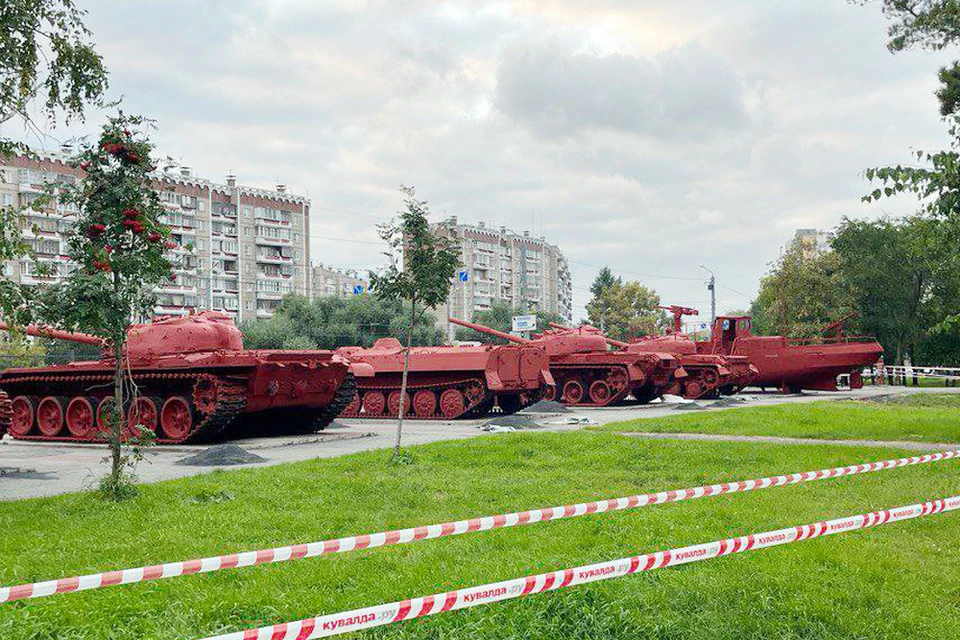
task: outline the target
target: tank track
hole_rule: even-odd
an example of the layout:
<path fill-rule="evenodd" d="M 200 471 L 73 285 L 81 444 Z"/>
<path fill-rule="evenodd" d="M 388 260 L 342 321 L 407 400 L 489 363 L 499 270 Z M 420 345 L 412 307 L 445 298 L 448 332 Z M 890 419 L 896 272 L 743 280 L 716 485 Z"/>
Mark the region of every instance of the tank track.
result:
<path fill-rule="evenodd" d="M 295 411 L 284 415 L 282 422 L 283 426 L 276 428 L 271 428 L 268 433 L 265 429 L 255 430 L 255 434 L 260 436 L 269 435 L 308 435 L 324 430 L 350 403 L 356 394 L 356 381 L 353 373 L 347 372 L 346 376 L 337 390 L 332 402 L 318 411 Z"/>
<path fill-rule="evenodd" d="M 630 383 L 626 366 L 618 364 L 606 365 L 602 364 L 590 365 L 573 364 L 569 365 L 551 365 L 550 369 L 555 379 L 556 383 L 554 398 L 566 405 L 573 406 L 609 406 L 622 401 L 629 395 L 633 387 Z M 600 403 L 590 401 L 589 388 L 592 382 L 600 379 L 609 381 L 612 370 L 621 370 L 624 376 L 625 383 L 622 389 L 612 394 L 607 401 Z M 569 380 L 578 380 L 583 388 L 583 393 L 581 401 L 575 403 L 564 400 L 563 387 Z M 603 378 L 597 378 L 588 380 L 584 374 L 588 371 L 593 373 L 605 370 L 609 371 Z"/>
<path fill-rule="evenodd" d="M 243 411 L 246 401 L 246 384 L 220 376 L 212 376 L 206 373 L 136 373 L 131 377 L 137 385 L 152 382 L 169 382 L 186 383 L 192 389 L 197 380 L 206 377 L 215 377 L 220 383 L 217 408 L 202 420 L 197 422 L 192 430 L 185 437 L 177 439 L 159 437 L 154 441 L 158 444 L 180 444 L 194 442 L 209 442 L 218 440 Z M 8 390 L 24 383 L 68 383 L 72 386 L 87 388 L 112 384 L 114 376 L 101 374 L 90 375 L 24 376 L 5 378 L 3 383 Z M 17 440 L 68 442 L 102 442 L 102 438 L 79 439 L 70 435 L 45 436 L 35 432 L 24 436 L 13 435 Z M 189 393 L 179 394 L 189 396 Z"/>
<path fill-rule="evenodd" d="M 442 383 L 434 383 L 412 384 L 408 382 L 407 389 L 407 394 L 411 399 L 411 409 L 404 417 L 419 420 L 444 420 L 467 419 L 475 416 L 485 407 L 484 415 L 493 404 L 494 394 L 490 392 L 481 378 L 471 377 L 462 379 L 449 381 Z M 472 403 L 466 404 L 462 412 L 455 416 L 445 416 L 440 413 L 439 400 L 433 416 L 419 416 L 415 414 L 412 405 L 412 395 L 418 390 L 431 389 L 436 391 L 439 399 L 439 392 L 459 386 L 465 386 L 470 382 L 477 383 L 484 389 L 484 393 Z M 356 405 L 356 409 L 346 407 L 340 416 L 346 418 L 388 419 L 397 417 L 389 415 L 368 416 L 360 412 L 360 405 Z M 400 389 L 399 385 L 374 385 L 358 387 L 357 391 L 361 398 L 364 393 L 371 391 L 378 391 L 388 394 Z"/>

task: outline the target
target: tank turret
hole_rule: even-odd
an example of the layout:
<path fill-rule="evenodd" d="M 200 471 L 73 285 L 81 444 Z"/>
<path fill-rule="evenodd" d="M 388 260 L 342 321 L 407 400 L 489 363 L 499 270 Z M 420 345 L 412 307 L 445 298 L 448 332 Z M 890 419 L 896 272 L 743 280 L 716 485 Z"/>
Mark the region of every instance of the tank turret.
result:
<path fill-rule="evenodd" d="M 604 406 L 625 400 L 631 393 L 638 402 L 647 402 L 678 386 L 685 375 L 676 357 L 668 353 L 636 353 L 608 350 L 606 337 L 595 328 L 586 325 L 573 329 L 560 327 L 547 330 L 528 340 L 476 323 L 450 318 L 452 323 L 517 343 L 543 345 L 550 359 L 550 369 L 555 381 L 555 393 L 565 404 Z"/>

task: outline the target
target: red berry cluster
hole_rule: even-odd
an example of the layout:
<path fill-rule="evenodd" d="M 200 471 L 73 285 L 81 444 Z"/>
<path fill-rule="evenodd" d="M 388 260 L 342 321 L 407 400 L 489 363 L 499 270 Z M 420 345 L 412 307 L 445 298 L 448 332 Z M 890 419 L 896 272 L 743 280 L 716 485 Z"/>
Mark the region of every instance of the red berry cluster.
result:
<path fill-rule="evenodd" d="M 109 262 L 105 260 L 93 260 L 93 267 L 97 270 L 105 272 L 111 272 L 112 268 Z"/>
<path fill-rule="evenodd" d="M 87 231 L 87 236 L 92 239 L 95 239 L 99 237 L 104 233 L 106 229 L 105 225 L 99 223 L 95 223 L 88 226 Z"/>
<path fill-rule="evenodd" d="M 113 156 L 125 164 L 135 164 L 140 161 L 140 157 L 137 152 L 122 141 L 113 141 L 105 140 L 101 142 L 100 147 L 103 151 Z"/>

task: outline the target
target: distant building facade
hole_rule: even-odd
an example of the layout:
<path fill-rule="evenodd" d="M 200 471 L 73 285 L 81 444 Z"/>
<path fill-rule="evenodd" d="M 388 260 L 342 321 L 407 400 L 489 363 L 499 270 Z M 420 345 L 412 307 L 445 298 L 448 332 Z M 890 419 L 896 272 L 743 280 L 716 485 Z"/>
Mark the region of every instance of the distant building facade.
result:
<path fill-rule="evenodd" d="M 310 295 L 309 228 L 310 200 L 287 193 L 281 184 L 274 191 L 237 185 L 235 176 L 228 176 L 224 185 L 194 176 L 187 168 L 156 174 L 157 190 L 166 211 L 162 220 L 171 227 L 171 239 L 177 246 L 169 256 L 180 264 L 175 280 L 158 287 L 155 316 L 185 315 L 192 310 L 209 309 L 224 311 L 238 320 L 270 317 L 283 295 L 290 292 Z M 23 221 L 24 236 L 33 247 L 36 259 L 25 258 L 4 264 L 4 276 L 18 283 L 33 284 L 58 281 L 76 268 L 68 258 L 63 234 L 74 226 L 79 211 L 59 203 L 42 212 L 28 212 Z M 83 179 L 83 172 L 68 165 L 64 155 L 51 154 L 38 160 L 21 156 L 0 162 L 0 205 L 27 205 L 40 195 L 46 183 L 74 183 Z M 53 275 L 37 275 L 35 260 L 54 265 Z"/>
<path fill-rule="evenodd" d="M 797 229 L 794 237 L 788 246 L 791 247 L 799 247 L 804 258 L 811 259 L 831 250 L 830 243 L 833 237 L 833 233 L 816 229 Z"/>
<path fill-rule="evenodd" d="M 439 327 L 449 332 L 447 315 L 470 320 L 475 312 L 489 310 L 495 300 L 503 300 L 516 308 L 531 311 L 538 310 L 557 314 L 566 321 L 572 321 L 572 279 L 567 261 L 559 247 L 547 242 L 544 237 L 533 237 L 526 231 L 518 233 L 503 227 L 488 227 L 483 221 L 474 225 L 462 224 L 455 217 L 433 226 L 437 234 L 456 239 L 460 247 L 463 269 L 466 273 L 466 281 L 455 278 L 448 308 L 436 309 Z"/>
<path fill-rule="evenodd" d="M 325 296 L 335 296 L 339 298 L 344 298 L 368 292 L 369 282 L 367 278 L 363 277 L 355 270 L 340 270 L 320 264 L 312 267 L 312 295 L 314 299 Z"/>

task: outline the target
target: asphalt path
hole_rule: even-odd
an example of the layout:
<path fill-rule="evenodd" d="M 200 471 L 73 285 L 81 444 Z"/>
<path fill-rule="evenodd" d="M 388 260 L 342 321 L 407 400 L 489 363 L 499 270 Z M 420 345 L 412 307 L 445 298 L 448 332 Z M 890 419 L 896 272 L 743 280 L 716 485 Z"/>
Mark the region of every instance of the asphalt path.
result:
<path fill-rule="evenodd" d="M 7 435 L 0 444 L 0 500 L 14 500 L 67 493 L 92 488 L 107 469 L 105 462 L 107 451 L 103 445 L 72 444 L 16 441 Z M 232 441 L 245 450 L 264 458 L 263 462 L 243 466 L 264 466 L 317 458 L 327 458 L 372 450 L 390 450 L 395 438 L 395 421 L 346 419 L 336 422 L 321 434 L 310 436 L 259 438 Z M 585 424 L 551 424 L 571 418 L 586 419 L 588 424 L 606 424 L 619 421 L 682 415 L 688 412 L 677 410 L 678 402 L 605 408 L 581 408 L 569 413 L 554 415 L 532 415 L 544 431 L 566 431 L 584 428 Z M 960 389 L 909 389 L 879 386 L 834 393 L 812 392 L 796 395 L 745 392 L 740 398 L 742 402 L 710 408 L 716 401 L 704 401 L 697 404 L 713 411 L 759 406 L 799 403 L 830 399 L 866 398 L 893 393 L 938 392 L 960 392 Z M 147 483 L 206 473 L 219 468 L 233 469 L 242 467 L 188 466 L 175 464 L 184 458 L 205 450 L 211 445 L 152 446 L 136 470 L 138 481 Z M 489 416 L 480 420 L 460 421 L 430 421 L 404 420 L 403 441 L 405 446 L 448 440 L 496 436 L 480 428 L 496 416 Z M 636 434 L 640 437 L 670 438 L 671 434 Z M 703 434 L 689 434 L 680 437 L 687 439 Z M 705 434 L 701 439 L 719 439 Z"/>

